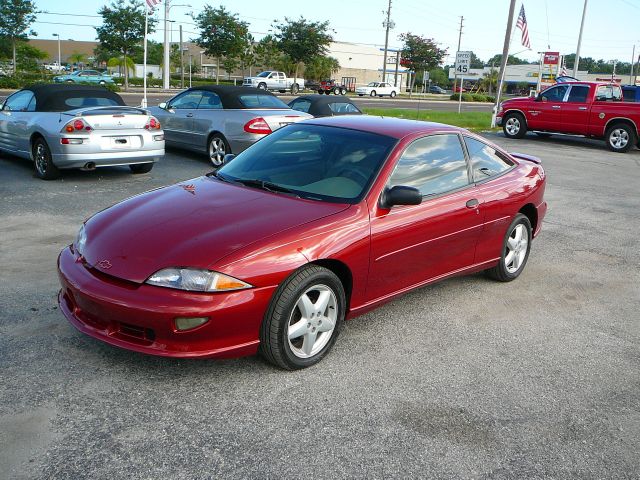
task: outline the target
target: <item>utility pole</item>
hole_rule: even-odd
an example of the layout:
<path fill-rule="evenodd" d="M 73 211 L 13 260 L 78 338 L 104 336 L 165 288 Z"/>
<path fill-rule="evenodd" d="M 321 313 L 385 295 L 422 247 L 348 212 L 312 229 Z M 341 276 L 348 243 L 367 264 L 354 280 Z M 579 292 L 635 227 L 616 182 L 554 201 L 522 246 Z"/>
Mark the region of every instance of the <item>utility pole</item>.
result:
<path fill-rule="evenodd" d="M 461 38 L 463 26 L 463 21 L 464 17 L 462 16 L 460 17 L 459 38 L 458 43 L 457 50 L 456 52 L 460 51 L 461 45 Z M 456 93 L 457 81 L 457 72 L 454 68 L 454 87 L 453 91 L 454 95 Z M 461 96 L 462 92 L 460 92 Z"/>
<path fill-rule="evenodd" d="M 635 43 L 633 46 L 632 60 L 631 63 L 631 69 L 630 73 L 629 82 L 631 85 L 635 85 L 634 79 L 633 78 L 634 74 L 635 60 Z"/>
<path fill-rule="evenodd" d="M 498 108 L 503 87 L 504 80 L 507 62 L 508 60 L 511 35 L 513 24 L 513 17 L 515 9 L 515 4 L 516 0 L 511 0 L 510 5 L 507 24 L 507 30 L 506 28 L 500 71 L 500 78 L 496 97 L 496 101 L 493 110 L 491 126 L 492 128 L 496 126 L 496 120 Z"/>
<path fill-rule="evenodd" d="M 168 90 L 170 87 L 170 81 L 169 64 L 170 60 L 169 49 L 169 34 L 168 30 L 169 22 L 170 0 L 165 0 L 164 5 L 164 38 L 163 61 L 163 89 Z"/>
<path fill-rule="evenodd" d="M 390 19 L 391 7 L 392 1 L 390 0 L 388 2 L 388 8 L 386 12 L 386 18 L 382 26 L 386 28 L 385 40 L 384 55 L 383 60 L 382 77 L 381 81 L 383 82 L 385 81 L 387 61 L 388 42 L 389 36 L 389 30 L 394 26 Z"/>
<path fill-rule="evenodd" d="M 577 79 L 577 74 L 579 65 L 580 55 L 580 51 L 582 38 L 585 19 L 586 15 L 587 7 L 588 0 L 584 0 L 584 4 L 582 17 L 576 54 L 575 59 L 573 73 L 573 77 Z"/>
<path fill-rule="evenodd" d="M 181 88 L 184 89 L 184 77 L 185 79 L 184 70 L 184 60 L 183 41 L 182 28 L 182 24 L 179 24 L 180 46 L 180 52 L 181 74 Z"/>

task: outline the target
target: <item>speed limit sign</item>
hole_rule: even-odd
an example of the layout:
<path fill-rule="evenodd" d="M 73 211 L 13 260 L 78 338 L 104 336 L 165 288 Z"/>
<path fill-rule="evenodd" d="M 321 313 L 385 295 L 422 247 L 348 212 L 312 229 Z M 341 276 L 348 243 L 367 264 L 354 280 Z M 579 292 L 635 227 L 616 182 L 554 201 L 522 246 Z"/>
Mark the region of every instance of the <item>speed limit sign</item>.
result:
<path fill-rule="evenodd" d="M 460 75 L 464 75 L 469 72 L 470 66 L 471 56 L 472 52 L 466 51 L 459 51 L 456 53 L 455 70 L 456 74 Z"/>

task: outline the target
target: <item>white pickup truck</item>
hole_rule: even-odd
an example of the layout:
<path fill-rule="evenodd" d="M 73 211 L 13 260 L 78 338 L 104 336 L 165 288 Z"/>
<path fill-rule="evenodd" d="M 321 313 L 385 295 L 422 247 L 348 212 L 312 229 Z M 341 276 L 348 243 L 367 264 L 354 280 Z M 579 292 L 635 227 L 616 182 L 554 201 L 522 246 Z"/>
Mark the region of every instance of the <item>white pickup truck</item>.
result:
<path fill-rule="evenodd" d="M 304 79 L 298 78 L 287 78 L 284 72 L 278 71 L 264 71 L 254 77 L 244 77 L 243 86 L 255 87 L 266 90 L 275 90 L 284 93 L 288 91 L 294 94 L 303 89 L 304 89 Z"/>

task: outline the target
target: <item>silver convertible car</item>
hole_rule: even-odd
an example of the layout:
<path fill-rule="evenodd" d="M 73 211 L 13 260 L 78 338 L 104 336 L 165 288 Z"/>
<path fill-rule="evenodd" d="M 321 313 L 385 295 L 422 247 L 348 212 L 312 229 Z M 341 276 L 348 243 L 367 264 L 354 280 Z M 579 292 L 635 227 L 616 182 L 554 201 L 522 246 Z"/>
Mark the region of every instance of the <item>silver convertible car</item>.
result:
<path fill-rule="evenodd" d="M 164 135 L 159 121 L 145 110 L 126 106 L 120 96 L 100 86 L 60 85 L 42 84 L 25 88 L 8 97 L 0 106 L 0 150 L 34 161 L 37 176 L 46 180 L 57 178 L 60 169 L 79 168 L 89 170 L 105 166 L 128 165 L 133 173 L 145 173 L 151 170 L 154 163 L 164 157 Z"/>
<path fill-rule="evenodd" d="M 286 125 L 313 117 L 303 112 L 295 111 L 270 92 L 255 88 L 217 85 L 211 86 L 193 87 L 179 94 L 167 102 L 148 109 L 163 124 L 167 145 L 171 146 L 206 153 L 215 167 L 221 166 L 225 155 L 230 153 L 238 154 L 261 138 Z"/>

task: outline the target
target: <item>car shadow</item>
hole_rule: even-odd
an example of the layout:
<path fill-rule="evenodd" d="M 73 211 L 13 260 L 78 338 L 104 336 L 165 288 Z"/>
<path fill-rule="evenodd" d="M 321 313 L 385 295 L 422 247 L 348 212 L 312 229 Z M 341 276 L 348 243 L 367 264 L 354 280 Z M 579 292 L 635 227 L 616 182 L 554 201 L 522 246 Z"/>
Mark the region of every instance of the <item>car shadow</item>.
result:
<path fill-rule="evenodd" d="M 549 136 L 540 136 L 532 132 L 528 132 L 525 138 L 527 140 L 539 142 L 546 145 L 554 145 L 589 149 L 592 150 L 600 150 L 609 151 L 604 141 L 582 137 L 560 134 L 549 134 Z M 497 138 L 515 143 L 521 140 L 519 139 L 511 139 L 507 137 L 501 132 L 483 132 L 482 135 L 488 138 Z M 630 151 L 637 151 L 635 148 Z"/>

